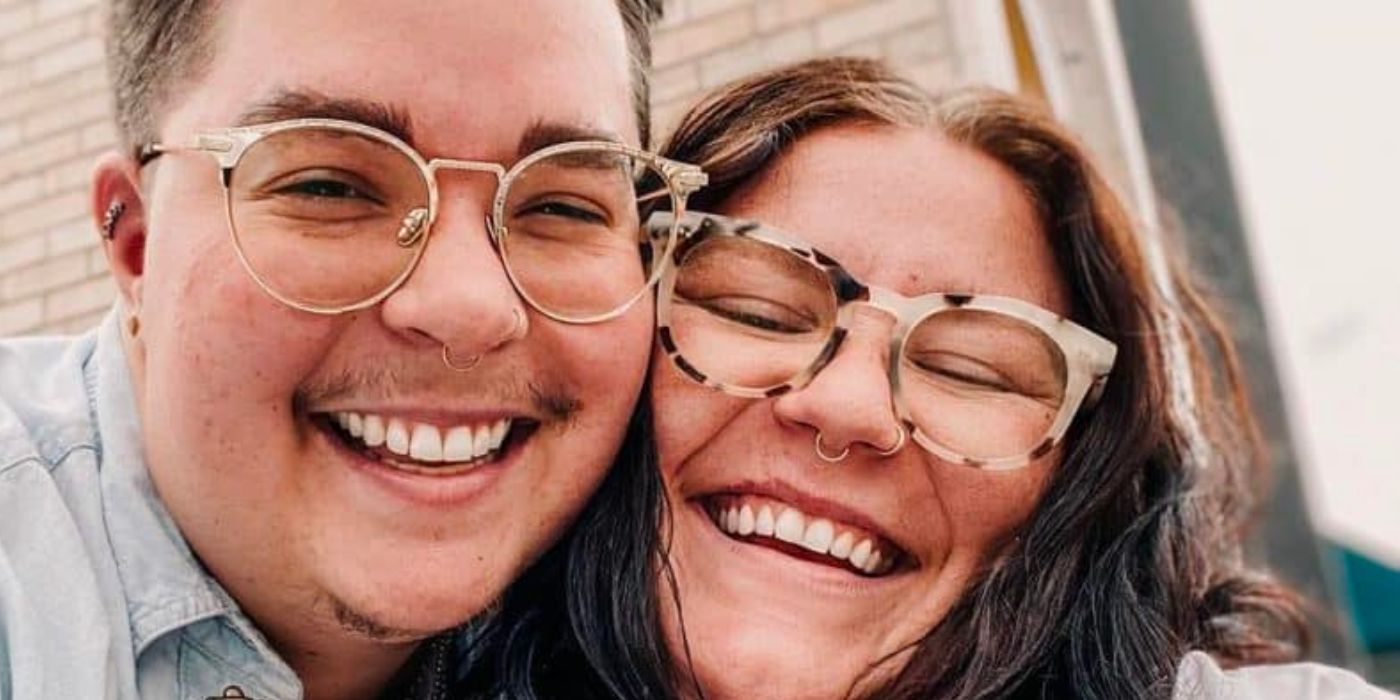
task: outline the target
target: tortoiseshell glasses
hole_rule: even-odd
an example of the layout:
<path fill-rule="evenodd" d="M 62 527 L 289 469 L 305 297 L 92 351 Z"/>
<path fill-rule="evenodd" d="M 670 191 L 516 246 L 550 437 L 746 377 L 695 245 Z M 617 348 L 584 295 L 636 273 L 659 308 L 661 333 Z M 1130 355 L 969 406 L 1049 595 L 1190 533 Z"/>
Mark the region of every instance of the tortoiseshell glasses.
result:
<path fill-rule="evenodd" d="M 676 366 L 693 380 L 736 396 L 758 398 L 775 396 L 805 386 L 833 359 L 846 336 L 857 306 L 872 306 L 894 317 L 887 365 L 896 415 L 916 443 L 945 461 L 991 470 L 1018 468 L 1049 452 L 1063 437 L 1077 411 L 1096 402 L 1115 359 L 1116 345 L 1086 328 L 1026 301 L 1007 297 L 937 292 L 912 298 L 860 283 L 834 260 L 789 235 L 754 222 L 691 211 L 680 218 L 680 240 L 658 286 L 658 332 L 661 345 Z M 658 213 L 647 224 L 661 237 L 676 224 L 669 213 Z"/>

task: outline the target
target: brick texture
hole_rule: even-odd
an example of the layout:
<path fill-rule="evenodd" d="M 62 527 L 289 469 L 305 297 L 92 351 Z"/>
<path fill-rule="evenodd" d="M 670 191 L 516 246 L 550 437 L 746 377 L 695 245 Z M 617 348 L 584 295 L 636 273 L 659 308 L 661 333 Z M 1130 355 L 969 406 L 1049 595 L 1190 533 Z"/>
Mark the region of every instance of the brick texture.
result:
<path fill-rule="evenodd" d="M 654 123 L 663 137 L 692 103 L 705 92 L 749 73 L 816 56 L 838 54 L 876 56 L 890 60 L 909 77 L 934 90 L 956 82 L 963 70 L 952 39 L 946 0 L 668 0 L 667 18 L 655 36 L 655 71 L 653 79 Z"/>
<path fill-rule="evenodd" d="M 108 85 L 102 62 L 102 0 L 0 0 L 0 335 L 79 331 L 92 326 L 111 304 L 115 294 L 88 210 L 88 176 L 95 157 L 115 142 Z M 947 0 L 667 0 L 667 16 L 655 35 L 654 114 L 658 134 L 664 136 L 686 108 L 706 91 L 749 72 L 819 55 L 849 53 L 887 57 L 921 84 L 935 88 L 956 81 L 961 73 L 948 22 Z"/>
<path fill-rule="evenodd" d="M 41 332 L 68 332 L 87 328 L 111 303 L 115 290 L 104 265 L 93 266 L 93 256 L 101 257 L 97 234 L 89 219 L 88 178 L 95 157 L 115 142 L 110 100 L 102 61 L 101 0 L 0 0 L 0 335 Z"/>

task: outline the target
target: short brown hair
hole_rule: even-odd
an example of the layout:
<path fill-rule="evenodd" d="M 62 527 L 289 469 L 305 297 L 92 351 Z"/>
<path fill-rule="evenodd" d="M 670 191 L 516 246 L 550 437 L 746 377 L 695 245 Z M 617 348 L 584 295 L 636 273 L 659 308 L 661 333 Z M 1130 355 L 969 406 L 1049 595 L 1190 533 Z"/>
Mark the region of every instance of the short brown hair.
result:
<path fill-rule="evenodd" d="M 872 696 L 884 699 L 1014 697 L 1165 698 L 1181 655 L 1192 649 L 1204 649 L 1228 666 L 1298 658 L 1310 638 L 1295 593 L 1242 563 L 1242 533 L 1264 463 L 1232 341 L 1188 276 L 1183 260 L 1170 256 L 1165 280 L 1154 278 L 1142 233 L 1079 142 L 1039 106 L 1013 94 L 969 87 L 930 97 L 877 60 L 818 59 L 742 79 L 713 93 L 684 117 L 662 154 L 705 167 L 711 184 L 690 198 L 692 208 L 714 210 L 776 162 L 794 143 L 815 130 L 853 124 L 934 130 L 1008 167 L 1033 203 L 1071 295 L 1075 320 L 1117 343 L 1118 359 L 1101 402 L 1068 436 L 1064 456 L 1035 512 L 936 628 L 910 647 L 907 662 Z M 1170 397 L 1184 387 L 1196 399 L 1184 408 Z"/>
<path fill-rule="evenodd" d="M 209 31 L 216 3 L 211 0 L 111 0 L 108 18 L 107 50 L 109 76 L 114 91 L 116 120 L 120 137 L 127 147 L 156 139 L 160 119 L 175 88 L 207 70 L 214 49 Z M 651 65 L 650 27 L 663 15 L 662 0 L 615 0 L 624 24 L 632 67 L 632 97 L 643 147 L 650 144 L 649 72 Z"/>

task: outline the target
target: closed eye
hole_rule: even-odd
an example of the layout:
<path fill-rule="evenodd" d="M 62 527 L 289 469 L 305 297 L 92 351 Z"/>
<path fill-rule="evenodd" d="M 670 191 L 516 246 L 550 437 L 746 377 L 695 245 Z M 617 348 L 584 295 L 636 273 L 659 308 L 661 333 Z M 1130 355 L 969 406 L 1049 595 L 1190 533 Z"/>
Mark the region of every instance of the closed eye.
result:
<path fill-rule="evenodd" d="M 792 335 L 811 332 L 817 324 L 804 314 L 770 300 L 736 296 L 715 296 L 701 299 L 682 297 L 684 301 L 693 304 L 718 317 L 750 328 L 775 333 Z"/>

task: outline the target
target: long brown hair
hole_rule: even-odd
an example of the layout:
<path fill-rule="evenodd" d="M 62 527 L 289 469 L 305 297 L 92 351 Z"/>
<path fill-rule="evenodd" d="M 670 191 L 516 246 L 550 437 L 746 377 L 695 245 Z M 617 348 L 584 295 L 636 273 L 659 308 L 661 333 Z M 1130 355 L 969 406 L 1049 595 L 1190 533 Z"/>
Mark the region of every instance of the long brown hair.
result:
<path fill-rule="evenodd" d="M 1117 343 L 1119 355 L 1102 401 L 1069 434 L 1063 459 L 1033 515 L 941 622 L 916 644 L 900 669 L 871 668 L 891 677 L 874 695 L 881 698 L 1008 697 L 1144 698 L 1169 696 L 1176 665 L 1187 650 L 1204 649 L 1227 666 L 1288 660 L 1301 656 L 1310 640 L 1296 595 L 1243 563 L 1240 540 L 1265 463 L 1230 337 L 1174 256 L 1155 257 L 1142 231 L 1101 176 L 1081 145 L 1035 103 L 990 89 L 960 89 L 932 98 L 876 60 L 838 58 L 814 60 L 748 78 L 715 92 L 685 117 L 663 150 L 668 157 L 704 165 L 712 184 L 690 200 L 695 209 L 715 209 L 810 131 L 850 122 L 937 130 L 1005 165 L 1017 176 L 1036 207 L 1072 297 L 1074 319 Z"/>

